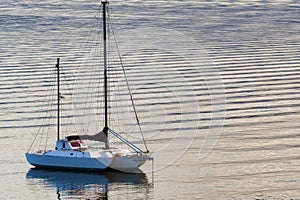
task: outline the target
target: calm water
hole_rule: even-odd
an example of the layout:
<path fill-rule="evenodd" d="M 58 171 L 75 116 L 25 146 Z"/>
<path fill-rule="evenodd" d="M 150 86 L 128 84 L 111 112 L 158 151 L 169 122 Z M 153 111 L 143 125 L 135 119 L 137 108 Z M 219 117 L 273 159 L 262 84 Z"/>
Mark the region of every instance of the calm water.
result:
<path fill-rule="evenodd" d="M 64 75 L 73 85 L 75 75 L 80 73 L 80 63 L 98 52 L 88 51 L 92 42 L 98 39 L 96 35 L 99 1 L 84 0 L 62 1 L 29 1 L 3 0 L 0 6 L 0 81 L 0 137 L 1 199 L 223 199 L 300 199 L 300 136 L 299 131 L 300 107 L 300 3 L 291 0 L 273 1 L 217 1 L 180 0 L 162 1 L 115 0 L 110 3 L 110 14 L 120 43 L 119 47 L 124 59 L 137 108 L 148 145 L 155 158 L 153 178 L 150 163 L 143 167 L 144 173 L 132 175 L 107 171 L 97 174 L 34 170 L 26 161 L 24 155 L 34 135 L 44 124 L 55 77 L 53 68 L 57 57 L 61 57 Z M 75 117 L 66 112 L 63 131 L 67 132 L 70 122 Z M 65 84 L 64 93 L 68 100 L 69 85 Z M 65 99 L 66 111 L 72 103 Z"/>

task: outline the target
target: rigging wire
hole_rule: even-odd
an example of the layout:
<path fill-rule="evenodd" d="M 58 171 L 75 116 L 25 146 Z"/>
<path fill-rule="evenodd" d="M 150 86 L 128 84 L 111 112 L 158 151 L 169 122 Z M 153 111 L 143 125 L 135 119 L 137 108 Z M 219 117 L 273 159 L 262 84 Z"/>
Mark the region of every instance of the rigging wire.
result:
<path fill-rule="evenodd" d="M 51 90 L 48 91 L 52 93 L 46 96 L 50 98 L 46 114 L 46 118 L 44 118 L 44 121 L 47 126 L 40 126 L 28 150 L 29 151 L 33 146 L 39 135 L 40 139 L 39 143 L 40 147 L 44 146 L 46 151 L 48 143 L 49 136 L 51 129 L 55 124 L 53 121 L 55 119 L 55 115 L 53 109 L 55 105 L 54 100 L 54 94 L 56 88 L 54 83 Z M 110 73 L 110 77 L 114 79 L 118 79 L 119 74 L 123 74 L 126 82 L 126 86 L 128 90 L 131 103 L 140 132 L 147 152 L 149 152 L 140 123 L 138 118 L 137 111 L 135 105 L 133 101 L 133 96 L 130 89 L 129 84 L 126 73 L 123 63 L 119 48 L 116 40 L 114 31 L 112 25 L 112 23 L 109 18 L 109 11 L 108 13 L 108 22 L 110 25 L 108 29 L 109 33 L 108 35 L 109 37 L 112 33 L 118 55 L 118 56 L 115 60 L 118 58 L 121 66 L 121 72 L 114 67 L 114 65 L 110 66 L 108 65 Z M 93 54 L 98 56 L 100 50 L 101 44 L 99 41 L 100 34 L 96 34 L 101 30 L 97 29 L 93 29 L 90 33 L 92 40 L 96 39 L 97 42 L 96 45 L 88 45 L 89 49 L 89 55 Z M 79 66 L 74 75 L 73 71 L 69 70 L 68 71 L 72 72 L 67 76 L 64 70 L 62 74 L 62 78 L 66 81 L 67 92 L 72 90 L 68 80 L 72 79 L 74 83 L 77 82 L 75 78 L 78 74 L 82 66 Z M 88 107 L 87 104 L 92 103 L 87 100 L 95 94 L 89 90 L 86 96 L 85 95 L 86 99 L 84 107 Z M 96 83 L 95 80 L 99 82 L 100 78 L 96 79 L 93 77 L 89 79 L 88 85 Z M 88 57 L 86 58 L 90 61 L 93 61 L 93 67 L 99 66 L 99 62 Z M 101 98 L 100 92 L 100 87 L 96 87 L 96 93 L 96 97 Z M 87 119 L 90 123 L 92 119 L 87 117 L 88 111 L 84 110 L 83 116 Z M 97 109 L 96 117 L 97 115 L 100 122 L 101 113 L 100 113 L 102 109 Z M 117 80 L 114 82 L 109 82 L 110 87 L 116 87 Z M 98 27 L 100 23 L 96 23 L 100 20 L 95 20 L 94 27 Z M 118 97 L 121 101 L 116 103 L 122 106 L 124 105 L 121 99 L 121 97 Z M 109 119 L 113 121 L 112 117 L 111 112 L 109 112 Z M 70 92 L 72 99 L 74 94 L 74 88 L 72 92 Z M 46 137 L 41 136 L 46 130 Z M 111 97 L 109 94 L 109 102 L 111 102 Z M 95 76 L 95 74 L 88 72 L 93 76 Z M 66 112 L 62 108 L 61 112 Z M 124 116 L 124 112 L 120 112 L 123 116 Z M 123 95 L 121 91 L 119 91 L 121 95 Z M 75 125 L 76 132 L 78 131 Z M 88 40 L 86 44 L 90 42 Z M 108 46 L 112 48 L 114 46 Z M 84 60 L 83 56 L 81 60 Z M 130 130 L 130 126 L 129 128 L 126 130 Z M 45 144 L 47 145 L 42 145 L 42 143 Z M 86 128 L 89 130 L 89 127 Z M 83 45 L 81 42 L 81 46 Z M 68 131 L 67 129 L 64 130 Z"/>
<path fill-rule="evenodd" d="M 127 126 L 126 122 L 129 118 L 125 116 L 125 112 L 121 108 L 125 107 L 124 103 L 124 99 L 122 99 L 122 95 L 121 90 L 118 86 L 119 82 L 118 79 L 120 74 L 119 72 L 120 66 L 119 68 L 120 63 L 117 55 L 117 58 L 114 53 L 116 48 L 115 49 L 114 43 L 110 42 L 108 44 L 109 52 L 108 50 L 109 55 L 108 57 L 109 59 L 109 63 L 108 67 L 109 67 L 108 73 L 109 71 L 109 80 L 110 78 L 109 85 L 111 95 L 109 95 L 110 105 L 113 103 L 114 105 L 110 107 L 109 117 L 110 123 L 110 127 L 116 130 L 120 133 L 126 133 L 127 129 L 129 129 L 125 126 Z M 107 28 L 108 34 L 109 39 L 113 38 L 111 32 L 111 24 L 109 20 L 109 12 L 107 13 L 108 19 L 108 24 Z M 127 138 L 129 137 L 129 134 L 126 134 Z M 119 140 L 118 140 L 114 143 L 117 144 Z M 116 98 L 111 98 L 114 97 Z"/>
<path fill-rule="evenodd" d="M 81 132 L 88 132 L 90 129 L 95 128 L 95 119 L 99 121 L 101 117 L 101 112 L 98 108 L 96 112 L 93 111 L 99 106 L 94 104 L 94 99 L 99 98 L 99 87 L 90 87 L 95 84 L 96 84 L 100 81 L 98 75 L 99 71 L 94 69 L 100 64 L 99 59 L 93 59 L 100 55 L 99 54 L 101 43 L 100 36 L 99 32 L 101 31 L 100 27 L 101 23 L 99 19 L 100 17 L 98 10 L 97 13 L 94 17 L 94 21 L 90 30 L 88 40 L 85 44 L 85 56 L 82 56 L 76 76 L 81 78 L 77 78 L 74 83 L 73 95 L 73 99 L 75 99 L 75 106 L 74 110 L 77 110 L 76 115 L 73 120 L 75 124 L 76 119 L 80 120 L 78 124 L 80 124 L 79 128 Z M 101 102 L 100 100 L 96 102 Z M 95 118 L 90 117 L 95 116 Z"/>
<path fill-rule="evenodd" d="M 149 152 L 144 136 L 139 120 L 138 115 L 136 109 L 136 107 L 133 100 L 133 96 L 130 88 L 128 79 L 126 73 L 125 68 L 123 64 L 123 62 L 118 45 L 118 44 L 115 37 L 114 38 L 114 39 L 117 51 L 119 56 L 119 60 L 122 68 L 123 73 L 126 83 L 127 89 L 128 89 L 131 102 L 135 115 L 136 120 L 141 134 L 146 151 L 147 152 Z M 109 19 L 109 22 L 111 26 L 111 31 L 113 35 L 116 36 L 113 29 L 112 23 Z"/>
<path fill-rule="evenodd" d="M 53 116 L 52 116 L 53 114 L 52 109 L 55 105 L 53 96 L 55 96 L 56 85 L 54 83 L 51 91 L 51 94 L 49 98 L 50 104 L 50 112 L 48 112 L 50 115 L 48 119 L 48 123 L 49 125 L 46 132 L 45 141 L 44 150 L 45 151 L 47 150 L 49 134 L 49 128 L 51 127 L 52 119 L 53 121 Z M 53 66 L 52 71 L 52 80 L 55 80 L 56 78 L 56 70 Z"/>
<path fill-rule="evenodd" d="M 52 123 L 51 125 L 53 119 L 52 114 L 52 109 L 54 105 L 53 102 L 53 98 L 55 90 L 55 84 L 52 84 L 50 90 L 46 90 L 49 92 L 45 97 L 43 102 L 48 102 L 44 111 L 46 112 L 46 116 L 41 118 L 43 118 L 42 126 L 41 123 L 32 140 L 31 144 L 28 149 L 28 153 L 30 151 L 39 150 L 43 150 L 40 148 L 44 148 L 45 151 L 47 147 L 48 134 L 50 133 L 48 131 L 49 127 L 52 127 Z M 55 73 L 53 73 L 53 69 L 51 67 L 51 80 L 54 79 Z M 45 131 L 46 133 L 46 137 L 44 136 Z M 45 126 L 46 123 L 49 126 Z M 40 112 L 43 113 L 45 112 Z"/>

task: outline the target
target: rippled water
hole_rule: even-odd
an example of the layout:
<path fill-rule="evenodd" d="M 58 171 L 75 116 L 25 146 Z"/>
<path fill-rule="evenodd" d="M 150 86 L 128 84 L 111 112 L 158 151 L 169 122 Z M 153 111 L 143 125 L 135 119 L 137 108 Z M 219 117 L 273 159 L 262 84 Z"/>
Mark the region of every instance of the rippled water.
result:
<path fill-rule="evenodd" d="M 44 124 L 51 93 L 55 83 L 54 67 L 57 57 L 61 57 L 64 76 L 72 82 L 83 60 L 89 60 L 92 55 L 85 53 L 92 41 L 97 40 L 96 34 L 99 1 L 24 1 L 4 0 L 0 7 L 0 66 L 0 103 L 1 189 L 1 199 L 182 199 L 299 199 L 300 193 L 299 131 L 300 80 L 300 44 L 300 3 L 291 0 L 273 1 L 195 1 L 143 1 L 131 0 L 110 2 L 110 13 L 120 45 L 137 108 L 150 150 L 154 152 L 154 175 L 149 171 L 151 163 L 143 168 L 144 173 L 131 175 L 113 172 L 95 174 L 34 170 L 25 160 L 24 156 L 35 132 Z M 66 84 L 64 93 L 67 99 L 70 92 Z M 66 116 L 65 131 L 69 122 Z"/>

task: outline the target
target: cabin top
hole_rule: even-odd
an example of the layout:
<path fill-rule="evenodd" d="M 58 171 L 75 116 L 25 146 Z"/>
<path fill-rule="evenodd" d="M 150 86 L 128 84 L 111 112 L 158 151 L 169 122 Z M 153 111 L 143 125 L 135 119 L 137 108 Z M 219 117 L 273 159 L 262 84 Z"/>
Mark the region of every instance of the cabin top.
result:
<path fill-rule="evenodd" d="M 56 150 L 72 150 L 83 151 L 87 149 L 88 147 L 80 138 L 78 135 L 74 135 L 70 136 L 67 136 L 66 139 L 58 140 L 56 143 Z"/>

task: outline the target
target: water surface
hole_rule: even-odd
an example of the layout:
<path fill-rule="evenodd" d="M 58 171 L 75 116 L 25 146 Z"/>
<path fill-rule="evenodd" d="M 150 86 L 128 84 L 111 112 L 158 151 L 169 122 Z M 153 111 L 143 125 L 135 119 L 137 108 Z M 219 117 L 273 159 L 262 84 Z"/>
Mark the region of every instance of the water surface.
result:
<path fill-rule="evenodd" d="M 139 1 L 135 0 L 110 2 L 110 11 L 116 34 L 120 40 L 120 47 L 127 70 L 141 122 L 150 150 L 154 151 L 154 184 L 152 184 L 151 163 L 145 166 L 142 174 L 130 175 L 107 172 L 95 174 L 33 170 L 24 157 L 33 136 L 44 124 L 49 102 L 55 83 L 54 65 L 57 57 L 61 58 L 65 80 L 72 81 L 83 60 L 89 60 L 95 52 L 86 53 L 93 41 L 100 39 L 96 37 L 99 1 L 23 1 L 5 0 L 0 7 L 0 81 L 0 103 L 1 189 L 1 199 L 182 199 L 296 199 L 300 197 L 299 128 L 300 83 L 299 34 L 300 4 L 296 1 L 228 1 Z M 71 118 L 66 117 L 63 131 L 68 132 Z M 64 94 L 67 98 L 71 90 L 65 82 Z M 65 104 L 70 103 L 66 97 Z"/>

